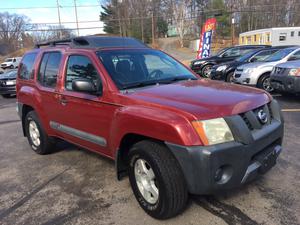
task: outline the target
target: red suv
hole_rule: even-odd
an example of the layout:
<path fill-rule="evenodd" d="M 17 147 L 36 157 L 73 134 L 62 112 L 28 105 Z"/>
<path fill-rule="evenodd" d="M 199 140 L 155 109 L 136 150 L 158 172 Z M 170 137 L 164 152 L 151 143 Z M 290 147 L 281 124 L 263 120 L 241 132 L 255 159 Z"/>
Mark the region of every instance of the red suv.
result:
<path fill-rule="evenodd" d="M 188 198 L 188 193 L 197 194 L 209 194 L 214 192 L 239 186 L 253 179 L 258 174 L 264 173 L 274 165 L 280 152 L 283 134 L 283 122 L 278 103 L 267 93 L 257 89 L 201 79 L 189 69 L 165 53 L 150 48 L 133 38 L 109 37 L 93 37 L 76 38 L 37 45 L 37 48 L 25 54 L 20 65 L 17 82 L 18 111 L 22 121 L 23 131 L 34 151 L 39 154 L 46 154 L 52 151 L 57 138 L 65 140 L 115 160 L 118 179 L 128 174 L 135 197 L 143 209 L 150 215 L 159 219 L 165 219 L 176 215 L 184 209 Z"/>

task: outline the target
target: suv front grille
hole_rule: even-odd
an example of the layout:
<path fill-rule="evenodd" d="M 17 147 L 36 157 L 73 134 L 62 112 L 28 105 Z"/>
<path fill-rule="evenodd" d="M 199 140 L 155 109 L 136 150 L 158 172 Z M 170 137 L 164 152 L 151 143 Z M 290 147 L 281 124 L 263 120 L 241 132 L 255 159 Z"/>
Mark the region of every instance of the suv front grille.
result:
<path fill-rule="evenodd" d="M 267 125 L 271 124 L 271 123 L 273 119 L 273 114 L 270 105 L 270 103 L 267 104 L 250 111 L 240 114 L 241 117 L 249 129 L 250 130 L 260 129 Z M 267 119 L 264 118 L 266 117 Z"/>
<path fill-rule="evenodd" d="M 274 74 L 279 75 L 280 75 L 284 74 L 287 69 L 286 68 L 276 67 L 275 67 L 273 71 Z"/>

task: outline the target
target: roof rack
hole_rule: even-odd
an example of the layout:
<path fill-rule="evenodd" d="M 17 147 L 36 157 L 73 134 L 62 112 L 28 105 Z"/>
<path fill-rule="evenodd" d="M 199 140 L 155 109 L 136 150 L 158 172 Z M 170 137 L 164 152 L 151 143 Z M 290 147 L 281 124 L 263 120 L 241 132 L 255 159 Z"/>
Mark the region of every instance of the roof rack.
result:
<path fill-rule="evenodd" d="M 126 37 L 110 37 L 88 36 L 84 36 L 82 37 L 78 37 L 53 41 L 45 42 L 36 44 L 34 48 L 39 48 L 43 46 L 48 46 L 53 47 L 59 45 L 66 45 L 71 47 L 72 48 L 108 48 L 127 47 L 131 47 L 148 48 L 148 46 L 140 41 L 134 38 Z"/>

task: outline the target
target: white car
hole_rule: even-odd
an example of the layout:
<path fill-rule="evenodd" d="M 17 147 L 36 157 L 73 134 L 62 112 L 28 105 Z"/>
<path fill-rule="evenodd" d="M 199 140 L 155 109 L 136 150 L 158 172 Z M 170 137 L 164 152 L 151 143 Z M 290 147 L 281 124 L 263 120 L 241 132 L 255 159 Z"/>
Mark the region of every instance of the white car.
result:
<path fill-rule="evenodd" d="M 21 60 L 21 57 L 12 57 L 14 58 L 10 58 L 4 59 L 6 60 L 2 63 L 1 64 L 1 68 L 3 69 L 7 69 L 7 68 L 11 69 L 18 68 L 18 66 Z"/>
<path fill-rule="evenodd" d="M 300 59 L 300 47 L 290 47 L 281 50 L 275 53 L 264 60 L 264 62 L 256 62 L 247 64 L 237 67 L 234 73 L 233 78 L 233 82 L 236 83 L 245 85 L 254 86 L 261 88 L 269 92 L 274 91 L 270 83 L 270 75 L 274 66 L 278 65 L 277 64 Z"/>

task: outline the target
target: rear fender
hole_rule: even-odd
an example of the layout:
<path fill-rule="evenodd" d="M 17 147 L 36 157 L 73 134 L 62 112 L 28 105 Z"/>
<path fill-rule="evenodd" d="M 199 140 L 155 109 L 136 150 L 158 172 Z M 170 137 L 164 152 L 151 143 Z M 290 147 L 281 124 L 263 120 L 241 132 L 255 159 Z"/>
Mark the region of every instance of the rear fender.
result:
<path fill-rule="evenodd" d="M 41 123 L 42 123 L 43 128 L 45 129 L 48 135 L 51 135 L 51 129 L 49 123 L 49 119 L 43 107 L 41 106 L 43 105 L 41 96 L 39 92 L 34 88 L 28 85 L 23 85 L 18 91 L 18 102 L 22 104 L 22 108 L 25 105 L 32 107 L 37 114 Z"/>

